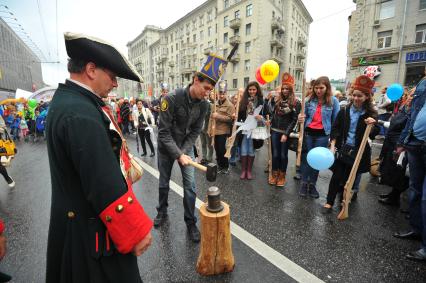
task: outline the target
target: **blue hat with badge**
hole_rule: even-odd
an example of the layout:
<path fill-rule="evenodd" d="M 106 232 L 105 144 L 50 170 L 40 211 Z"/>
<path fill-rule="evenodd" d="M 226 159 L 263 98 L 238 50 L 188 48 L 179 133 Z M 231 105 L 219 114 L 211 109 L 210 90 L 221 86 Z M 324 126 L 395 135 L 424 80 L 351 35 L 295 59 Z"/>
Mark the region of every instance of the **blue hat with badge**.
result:
<path fill-rule="evenodd" d="M 207 59 L 204 65 L 199 72 L 202 76 L 206 77 L 211 80 L 216 84 L 221 77 L 224 71 L 224 69 L 228 61 L 218 56 L 211 54 L 209 55 L 208 55 Z"/>

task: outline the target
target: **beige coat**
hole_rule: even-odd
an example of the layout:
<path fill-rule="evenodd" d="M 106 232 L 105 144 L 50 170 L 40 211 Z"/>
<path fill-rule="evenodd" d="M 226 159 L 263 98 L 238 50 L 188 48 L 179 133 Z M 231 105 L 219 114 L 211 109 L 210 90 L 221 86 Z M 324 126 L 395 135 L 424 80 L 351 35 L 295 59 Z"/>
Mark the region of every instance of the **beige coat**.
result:
<path fill-rule="evenodd" d="M 211 115 L 210 117 L 209 126 L 209 130 L 208 132 L 210 136 L 217 135 L 231 134 L 232 123 L 233 121 L 232 116 L 235 112 L 235 108 L 233 104 L 228 100 L 230 99 L 227 99 L 221 104 L 218 103 L 216 106 L 216 111 L 220 116 L 216 118 L 215 134 L 214 132 L 213 134 L 212 127 L 212 121 L 213 119 Z M 212 113 L 210 114 L 213 114 L 213 105 L 212 108 Z"/>

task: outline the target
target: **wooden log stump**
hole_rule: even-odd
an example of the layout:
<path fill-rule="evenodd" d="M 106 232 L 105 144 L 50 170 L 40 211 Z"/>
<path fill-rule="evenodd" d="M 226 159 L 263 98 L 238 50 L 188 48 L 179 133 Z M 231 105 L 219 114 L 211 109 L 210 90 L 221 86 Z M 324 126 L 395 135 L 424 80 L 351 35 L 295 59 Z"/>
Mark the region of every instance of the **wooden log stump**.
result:
<path fill-rule="evenodd" d="M 233 271 L 235 263 L 232 248 L 232 241 L 230 229 L 230 212 L 229 205 L 223 202 L 221 202 L 224 208 L 220 213 L 212 213 L 207 210 L 207 203 L 203 204 L 200 209 L 201 229 L 201 236 L 200 253 L 197 262 L 197 272 L 202 275 L 215 275 Z"/>

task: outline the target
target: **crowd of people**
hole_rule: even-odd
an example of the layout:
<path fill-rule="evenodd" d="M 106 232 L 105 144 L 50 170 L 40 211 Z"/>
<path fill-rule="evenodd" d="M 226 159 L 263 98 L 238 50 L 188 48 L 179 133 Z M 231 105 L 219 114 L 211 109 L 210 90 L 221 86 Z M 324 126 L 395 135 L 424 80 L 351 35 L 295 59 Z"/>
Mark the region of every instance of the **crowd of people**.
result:
<path fill-rule="evenodd" d="M 293 178 L 300 181 L 299 193 L 300 197 L 320 198 L 317 183 L 319 171 L 311 167 L 307 161 L 307 152 L 316 147 L 329 147 L 335 154 L 335 162 L 330 169 L 333 173 L 329 183 L 327 197 L 322 209 L 324 213 L 331 213 L 335 204 L 341 205 L 343 196 L 344 186 L 348 178 L 365 130 L 368 123 L 373 125 L 357 171 L 353 188 L 352 201 L 356 201 L 362 174 L 369 172 L 378 178 L 378 182 L 392 188 L 388 194 L 380 195 L 378 202 L 388 205 L 399 205 L 401 193 L 409 188 L 408 165 L 408 154 L 402 153 L 400 137 L 409 119 L 410 107 L 416 88 L 406 88 L 402 97 L 394 103 L 386 95 L 387 88 L 383 87 L 377 101 L 373 96 L 374 81 L 363 75 L 354 80 L 345 95 L 338 91 L 333 92 L 329 79 L 324 76 L 311 81 L 307 87 L 304 110 L 301 114 L 302 107 L 300 98 L 296 97 L 294 89 L 294 78 L 286 72 L 282 77 L 281 86 L 265 95 L 257 81 L 249 82 L 244 90 L 232 96 L 228 95 L 226 81 L 220 81 L 207 99 L 209 103 L 199 139 L 202 148 L 193 147 L 200 164 L 206 164 L 216 161 L 219 174 L 230 174 L 230 166 L 241 164 L 240 180 L 251 180 L 256 177 L 252 170 L 257 150 L 270 142 L 271 151 L 269 164 L 265 172 L 271 171 L 266 180 L 270 186 L 284 187 L 286 183 L 289 150 L 297 151 L 297 135 L 300 126 L 304 127 L 303 147 L 301 153 L 301 166 L 296 168 Z M 169 92 L 164 87 L 159 100 L 152 103 L 136 101 L 137 110 L 131 119 L 140 136 L 140 140 L 147 139 L 153 157 L 152 142 L 154 135 L 152 131 L 148 135 L 144 133 L 147 126 L 154 128 L 157 123 L 158 111 L 157 105 L 161 105 L 161 101 Z M 379 156 L 372 156 L 371 141 L 377 139 L 383 139 L 383 145 Z M 411 253 L 407 257 L 424 260 L 424 248 L 419 251 Z M 417 225 L 415 234 L 417 238 L 422 234 Z M 393 235 L 405 239 L 406 232 Z M 234 122 L 242 129 L 233 132 Z M 248 116 L 256 122 L 249 127 Z M 408 217 L 413 218 L 419 217 L 417 213 Z M 144 142 L 142 156 L 146 155 Z M 231 141 L 230 136 L 236 136 Z"/>

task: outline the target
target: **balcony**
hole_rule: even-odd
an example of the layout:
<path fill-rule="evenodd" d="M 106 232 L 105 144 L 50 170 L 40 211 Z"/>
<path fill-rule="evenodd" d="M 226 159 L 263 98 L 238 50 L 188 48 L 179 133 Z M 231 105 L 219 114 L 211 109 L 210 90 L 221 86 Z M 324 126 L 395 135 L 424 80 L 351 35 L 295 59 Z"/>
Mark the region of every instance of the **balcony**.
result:
<path fill-rule="evenodd" d="M 175 74 L 174 73 L 170 73 L 169 76 L 170 78 L 174 78 L 175 76 Z"/>
<path fill-rule="evenodd" d="M 279 64 L 282 64 L 284 61 L 284 57 L 283 59 L 282 55 L 273 55 L 271 59 L 275 61 Z"/>
<path fill-rule="evenodd" d="M 231 37 L 230 40 L 230 44 L 233 45 L 240 44 L 241 42 L 241 37 L 239 35 L 235 35 Z"/>
<path fill-rule="evenodd" d="M 303 59 L 306 57 L 306 51 L 302 50 L 298 50 L 297 53 L 297 57 Z"/>
<path fill-rule="evenodd" d="M 168 57 L 168 55 L 166 54 L 161 54 L 160 59 L 162 62 L 167 61 Z"/>
<path fill-rule="evenodd" d="M 232 29 L 236 29 L 240 28 L 241 24 L 241 22 L 242 22 L 240 18 L 236 18 L 230 21 L 230 28 Z"/>
<path fill-rule="evenodd" d="M 295 67 L 295 70 L 300 72 L 304 72 L 304 65 L 301 63 L 297 63 Z"/>
<path fill-rule="evenodd" d="M 276 36 L 272 38 L 270 42 L 272 46 L 274 46 L 278 48 L 282 48 L 284 47 L 284 43 L 282 38 L 277 36 Z"/>
<path fill-rule="evenodd" d="M 203 53 L 205 54 L 203 55 L 208 55 L 213 52 L 213 47 L 207 47 L 209 48 L 205 48 Z"/>
<path fill-rule="evenodd" d="M 162 67 L 157 67 L 156 72 L 157 73 L 164 73 L 164 68 Z"/>
<path fill-rule="evenodd" d="M 183 75 L 187 74 L 191 74 L 196 71 L 196 68 L 194 67 L 184 67 L 181 72 Z"/>
<path fill-rule="evenodd" d="M 273 30 L 278 29 L 279 31 L 284 32 L 284 28 L 282 20 L 275 18 L 273 18 L 271 24 L 272 31 Z"/>
<path fill-rule="evenodd" d="M 231 62 L 234 63 L 238 63 L 240 60 L 240 54 L 233 54 L 235 55 L 231 58 Z"/>
<path fill-rule="evenodd" d="M 299 36 L 298 39 L 298 44 L 301 46 L 306 46 L 307 44 L 307 42 L 306 38 L 302 37 L 303 36 Z"/>
<path fill-rule="evenodd" d="M 175 66 L 175 62 L 173 61 L 169 61 L 169 64 L 168 62 L 169 67 L 174 67 Z"/>

